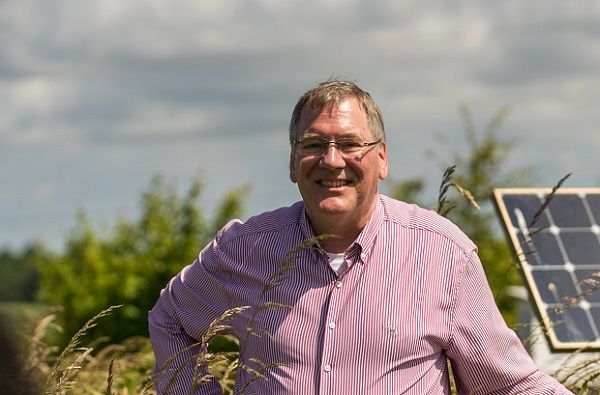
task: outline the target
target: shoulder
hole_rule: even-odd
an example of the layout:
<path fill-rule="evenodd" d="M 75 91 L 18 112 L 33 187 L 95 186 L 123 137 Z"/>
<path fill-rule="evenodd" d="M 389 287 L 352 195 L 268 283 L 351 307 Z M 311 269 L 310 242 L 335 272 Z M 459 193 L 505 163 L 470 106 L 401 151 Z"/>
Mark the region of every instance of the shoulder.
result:
<path fill-rule="evenodd" d="M 215 241 L 222 245 L 243 238 L 258 236 L 266 233 L 283 232 L 298 225 L 302 214 L 303 206 L 303 202 L 297 202 L 291 206 L 278 208 L 274 210 L 261 213 L 253 216 L 244 221 L 238 219 L 234 219 L 228 222 L 217 234 Z"/>
<path fill-rule="evenodd" d="M 429 209 L 425 209 L 415 204 L 411 204 L 391 198 L 385 195 L 380 195 L 380 200 L 384 210 L 384 220 L 391 224 L 398 226 L 410 232 L 420 232 L 427 233 L 429 236 L 448 240 L 464 251 L 467 254 L 476 249 L 475 244 L 452 222 L 446 218 Z"/>

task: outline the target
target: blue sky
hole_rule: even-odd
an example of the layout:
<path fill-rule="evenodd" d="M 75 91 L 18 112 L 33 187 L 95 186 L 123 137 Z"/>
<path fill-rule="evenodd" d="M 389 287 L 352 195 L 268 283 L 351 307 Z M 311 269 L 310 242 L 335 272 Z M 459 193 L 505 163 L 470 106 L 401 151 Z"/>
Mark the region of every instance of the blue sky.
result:
<path fill-rule="evenodd" d="M 0 244 L 16 247 L 37 238 L 58 249 L 73 224 L 77 208 L 83 208 L 96 223 L 112 224 L 117 215 L 136 216 L 140 194 L 158 172 L 185 190 L 196 173 L 204 174 L 205 188 L 200 203 L 209 210 L 229 189 L 249 182 L 254 186 L 246 201 L 248 215 L 298 201 L 298 192 L 288 179 L 287 126 L 291 109 L 303 90 L 333 75 L 356 81 L 375 98 L 384 113 L 393 178 L 426 177 L 430 191 L 436 190 L 444 165 L 425 156 L 427 149 L 443 153 L 466 144 L 457 108 L 462 102 L 470 107 L 476 127 L 482 129 L 497 110 L 507 105 L 511 111 L 500 130 L 500 137 L 516 141 L 507 168 L 533 167 L 538 175 L 531 186 L 551 186 L 567 172 L 574 172 L 567 186 L 600 186 L 600 110 L 600 3 L 585 1 L 464 1 L 332 0 L 292 2 L 280 1 L 118 0 L 1 0 L 0 4 Z M 441 133 L 448 138 L 443 147 L 435 137 Z"/>

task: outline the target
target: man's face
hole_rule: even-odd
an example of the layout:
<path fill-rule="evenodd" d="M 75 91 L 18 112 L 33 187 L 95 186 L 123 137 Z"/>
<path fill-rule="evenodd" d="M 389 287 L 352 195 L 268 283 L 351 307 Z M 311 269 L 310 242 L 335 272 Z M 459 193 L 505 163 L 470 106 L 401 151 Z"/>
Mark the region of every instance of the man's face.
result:
<path fill-rule="evenodd" d="M 293 145 L 290 160 L 290 177 L 293 183 L 297 183 L 310 219 L 338 216 L 339 219 L 350 218 L 367 221 L 375 204 L 378 188 L 378 181 L 386 178 L 388 167 L 385 141 L 373 146 L 365 147 L 359 152 L 343 156 L 332 143 L 322 155 L 304 155 Z M 302 110 L 297 129 L 299 138 L 310 136 L 320 137 L 331 142 L 341 137 L 354 137 L 366 142 L 376 141 L 370 130 L 367 118 L 358 101 L 354 98 L 348 98 L 339 103 L 338 107 L 326 106 L 318 111 L 306 105 Z"/>

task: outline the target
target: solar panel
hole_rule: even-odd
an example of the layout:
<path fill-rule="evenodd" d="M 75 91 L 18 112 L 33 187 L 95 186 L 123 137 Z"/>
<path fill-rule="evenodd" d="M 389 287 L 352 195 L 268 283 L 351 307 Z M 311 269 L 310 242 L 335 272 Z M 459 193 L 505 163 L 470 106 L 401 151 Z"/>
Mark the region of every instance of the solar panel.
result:
<path fill-rule="evenodd" d="M 551 189 L 510 189 L 500 188 L 494 190 L 493 199 L 500 216 L 534 304 L 537 315 L 543 325 L 551 349 L 555 351 L 571 351 L 584 347 L 594 350 L 600 350 L 600 188 L 588 188 L 580 189 L 566 188 L 560 189 L 548 199 Z"/>

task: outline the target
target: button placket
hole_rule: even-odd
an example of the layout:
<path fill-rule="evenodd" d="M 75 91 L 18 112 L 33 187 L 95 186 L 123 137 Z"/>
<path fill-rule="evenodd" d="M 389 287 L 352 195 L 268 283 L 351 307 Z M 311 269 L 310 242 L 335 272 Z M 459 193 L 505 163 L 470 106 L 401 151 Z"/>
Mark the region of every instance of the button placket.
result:
<path fill-rule="evenodd" d="M 331 376 L 333 369 L 333 365 L 332 361 L 333 353 L 335 329 L 337 325 L 336 320 L 340 297 L 340 293 L 339 291 L 342 285 L 342 281 L 335 281 L 330 285 L 329 292 L 329 302 L 327 312 L 325 319 L 324 334 L 322 357 L 322 368 L 323 374 L 321 377 L 320 393 L 327 393 L 331 387 Z"/>

